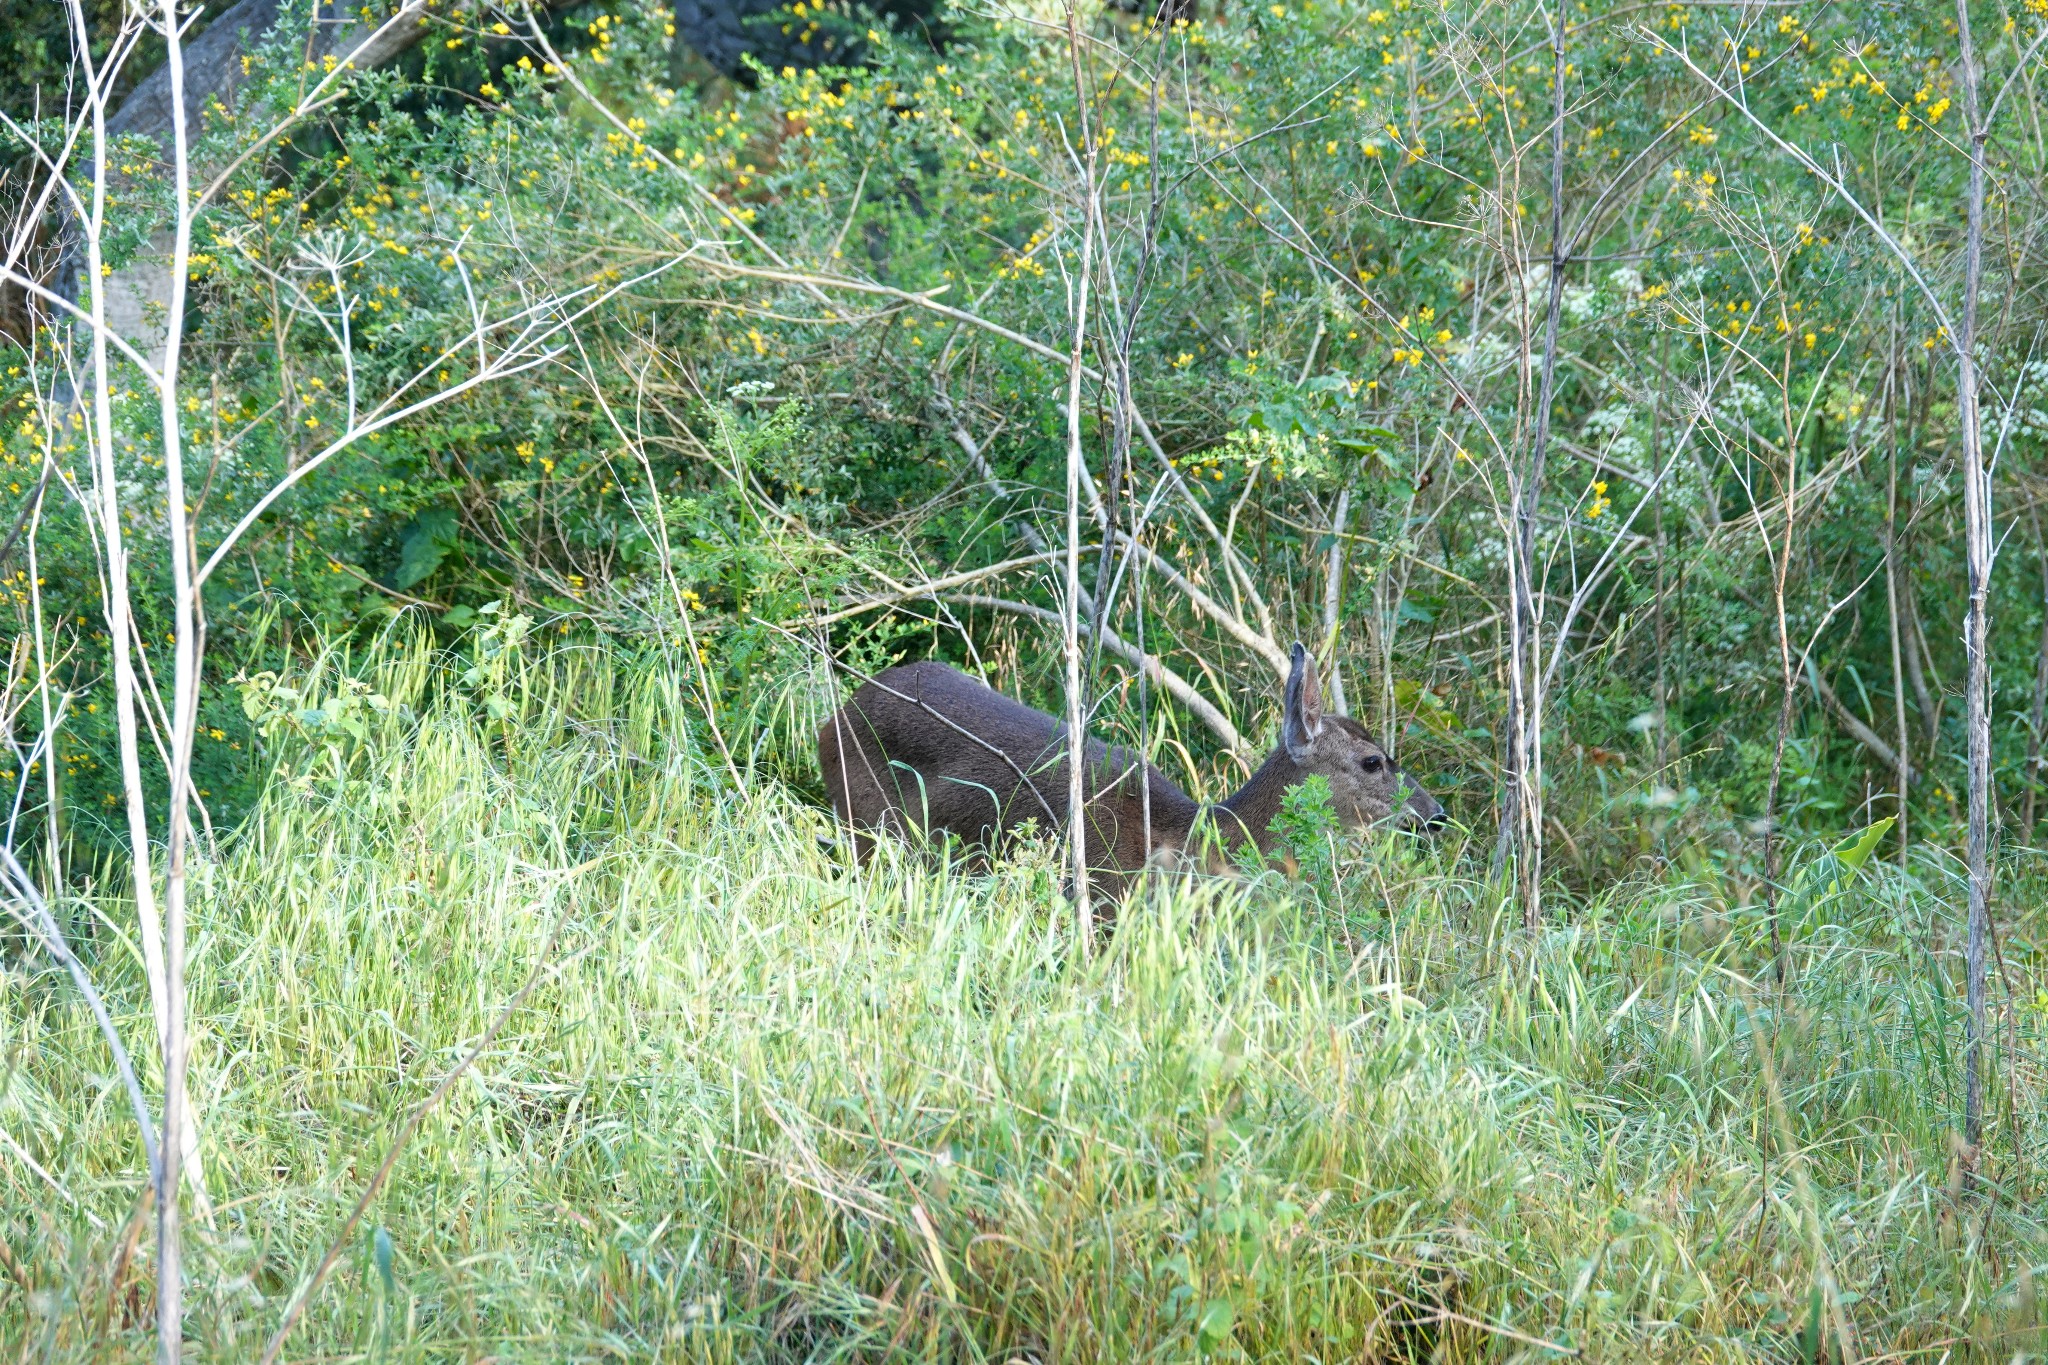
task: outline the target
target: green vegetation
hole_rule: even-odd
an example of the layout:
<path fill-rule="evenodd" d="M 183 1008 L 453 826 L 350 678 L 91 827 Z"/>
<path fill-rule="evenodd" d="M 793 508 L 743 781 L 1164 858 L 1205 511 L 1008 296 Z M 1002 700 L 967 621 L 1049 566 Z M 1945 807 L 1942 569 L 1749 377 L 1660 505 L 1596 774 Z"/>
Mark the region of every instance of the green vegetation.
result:
<path fill-rule="evenodd" d="M 299 12 L 198 59 L 184 200 L 162 120 L 95 143 L 88 94 L 116 110 L 167 51 L 159 5 L 0 3 L 0 47 L 24 79 L 0 98 L 0 775 L 10 802 L 0 893 L 0 1358 L 145 1360 L 154 1330 L 202 1360 L 325 1359 L 1711 1361 L 2048 1361 L 2048 863 L 2048 351 L 2048 0 L 1895 5 L 1300 0 L 1244 6 L 965 5 L 792 3 L 754 24 L 817 59 L 720 76 L 686 54 L 665 5 L 378 0 L 309 32 Z M 979 873 L 923 847 L 852 867 L 821 800 L 813 735 L 859 680 L 903 659 L 940 658 L 1123 744 L 1208 798 L 1237 786 L 1274 734 L 1278 676 L 1296 639 L 1317 655 L 1333 708 L 1360 719 L 1450 811 L 1442 838 L 1340 835 L 1325 785 L 1294 789 L 1279 823 L 1296 872 L 1151 887 L 1091 933 L 1076 923 L 1050 842 Z M 180 1106 L 176 1003 L 188 1009 L 198 1162 L 165 1246 L 141 1130 Z M 96 988 L 140 1076 L 141 1125 L 85 995 Z"/>
<path fill-rule="evenodd" d="M 836 600 L 1021 556 L 1020 520 L 1058 531 L 1068 295 L 1080 255 L 1077 176 L 1062 139 L 1092 128 L 1117 291 L 1090 356 L 1121 365 L 1165 460 L 1120 430 L 1111 395 L 1090 384 L 1082 435 L 1095 481 L 1123 467 L 1127 527 L 1262 631 L 1320 640 L 1334 497 L 1350 495 L 1336 649 L 1353 697 L 1471 821 L 1491 819 L 1499 775 L 1508 594 L 1499 521 L 1533 434 L 1546 296 L 1547 70 L 1538 13 L 1387 3 L 1144 28 L 1104 12 L 1085 119 L 1063 35 L 1021 20 L 970 22 L 946 53 L 892 39 L 867 67 L 785 71 L 697 98 L 669 89 L 662 11 L 576 9 L 551 38 L 607 121 L 519 31 L 466 9 L 407 71 L 363 73 L 349 101 L 309 122 L 279 163 L 249 162 L 195 225 L 186 411 L 202 551 L 278 480 L 348 430 L 351 373 L 360 415 L 470 378 L 472 299 L 487 317 L 612 290 L 539 369 L 486 383 L 349 445 L 257 524 L 209 585 L 209 654 L 224 676 L 335 630 L 513 600 L 551 629 L 603 639 L 675 638 L 680 585 L 696 595 L 717 704 L 746 713 L 759 678 L 789 671 Z M 1963 817 L 1963 574 L 1956 396 L 1928 300 L 1865 224 L 1685 69 L 1724 30 L 1748 33 L 1756 113 L 1812 150 L 1840 146 L 1863 200 L 1899 223 L 1938 296 L 1961 287 L 1952 23 L 1935 14 L 1777 15 L 1752 32 L 1713 8 L 1671 7 L 1649 27 L 1629 8 L 1573 26 L 1574 113 L 1563 164 L 1566 222 L 1587 262 L 1565 280 L 1540 553 L 1565 647 L 1550 701 L 1554 780 L 1574 833 L 1637 820 L 1627 801 L 1654 792 L 1694 847 L 1764 875 L 1755 840 L 1726 836 L 1768 804 L 1783 671 L 1774 609 L 1781 561 L 1795 705 L 1776 817 L 1823 835 L 1896 778 L 1841 716 L 1906 749 L 1925 779 L 1904 826 L 1949 841 Z M 1991 581 L 1999 813 L 2026 838 L 2040 804 L 2042 585 L 2036 504 L 2048 371 L 2033 353 L 2042 143 L 2017 123 L 2000 134 L 1991 213 L 2003 225 L 1982 311 L 2004 551 Z M 1037 567 L 828 629 L 828 647 L 856 663 L 906 651 L 982 659 L 1012 691 L 1052 696 Z M 1264 705 L 1257 655 L 1155 575 L 1125 573 L 1113 618 L 1174 666 L 1231 718 Z M 41 536 L 52 653 L 82 700 L 106 674 L 93 543 L 71 501 L 50 499 Z M 0 378 L 10 479 L 55 459 L 81 485 L 89 433 L 66 433 L 47 354 Z M 124 836 L 95 817 L 119 786 L 109 706 L 71 716 L 65 809 L 94 849 Z M 309 79 L 278 38 L 236 111 L 205 120 L 200 160 L 222 163 Z M 155 396 L 127 380 L 112 395 L 136 496 L 162 498 Z M 161 182 L 117 185 L 108 260 L 125 265 L 165 207 Z M 134 527 L 144 640 L 170 632 L 165 548 L 145 517 Z M 245 748 L 200 746 L 199 769 L 230 820 L 261 779 Z M 2028 32 L 1994 19 L 1983 39 L 2029 110 Z M 1619 847 L 1576 855 L 1559 841 L 1550 854 L 1580 887 L 1604 878 Z M 1048 348 L 1042 353 L 874 287 L 938 301 Z M 1230 527 L 1258 613 L 1203 522 Z M 214 691 L 205 723 L 244 741 L 231 695 Z M 983 447 L 993 483 L 961 458 L 954 425 Z M 1196 731 L 1186 761 L 1216 774 L 1214 737 Z M 776 263 L 847 287 L 761 279 Z M 1139 73 L 1172 67 L 1156 111 Z M 350 355 L 337 346 L 336 299 L 348 301 Z"/>
<path fill-rule="evenodd" d="M 394 1132 L 536 971 L 539 984 L 415 1136 L 288 1351 L 288 1359 L 1551 1359 L 1535 1339 L 1608 1360 L 2008 1359 L 2044 1345 L 2029 1265 L 2039 1266 L 2043 1015 L 2016 1013 L 1996 1123 L 2014 1181 L 1985 1203 L 1955 1202 L 1956 992 L 1937 947 L 1957 933 L 1948 870 L 1802 854 L 1787 920 L 1792 989 L 1780 998 L 1753 977 L 1767 955 L 1760 918 L 1716 885 L 1675 880 L 1605 893 L 1534 942 L 1462 867 L 1462 849 L 1353 848 L 1357 880 L 1298 897 L 1277 884 L 1199 887 L 1131 904 L 1091 958 L 1074 952 L 1048 852 L 975 880 L 896 851 L 859 873 L 819 849 L 830 822 L 772 787 L 738 799 L 673 741 L 692 725 L 684 678 L 569 650 L 515 670 L 496 721 L 449 664 L 413 647 L 354 662 L 392 706 L 358 740 L 290 742 L 279 780 L 220 858 L 202 865 L 192 986 L 214 1221 L 193 1228 L 191 1333 L 206 1359 L 249 1359 L 373 1172 Z M 40 1151 L 77 1206 L 10 1165 L 0 1215 L 17 1268 L 40 1287 L 6 1311 L 11 1350 L 58 1361 L 147 1355 L 146 1278 L 118 1249 L 135 1200 L 133 1124 L 104 1086 L 104 1046 L 59 979 L 7 978 L 8 1134 Z M 108 934 L 102 974 L 123 998 L 145 999 L 140 971 Z M 314 698 L 337 692 L 335 660 L 299 684 Z"/>

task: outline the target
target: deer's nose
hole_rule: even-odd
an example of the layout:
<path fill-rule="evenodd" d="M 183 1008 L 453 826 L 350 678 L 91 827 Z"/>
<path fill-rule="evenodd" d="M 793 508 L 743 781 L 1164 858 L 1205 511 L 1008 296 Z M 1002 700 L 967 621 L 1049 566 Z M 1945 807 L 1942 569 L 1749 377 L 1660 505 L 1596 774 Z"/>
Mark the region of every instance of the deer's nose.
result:
<path fill-rule="evenodd" d="M 1427 832 L 1436 833 L 1447 825 L 1447 815 L 1442 805 L 1426 792 L 1417 790 L 1408 803 L 1408 810 L 1413 822 Z"/>

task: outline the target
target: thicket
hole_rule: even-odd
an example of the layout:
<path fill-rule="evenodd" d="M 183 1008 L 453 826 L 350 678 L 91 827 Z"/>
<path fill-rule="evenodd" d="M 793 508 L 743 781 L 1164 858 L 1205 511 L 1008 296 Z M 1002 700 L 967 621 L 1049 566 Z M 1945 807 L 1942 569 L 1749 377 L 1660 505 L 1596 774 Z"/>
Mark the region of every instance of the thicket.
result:
<path fill-rule="evenodd" d="M 205 104 L 190 130 L 189 251 L 166 243 L 181 208 L 162 144 L 135 137 L 105 150 L 107 214 L 96 220 L 77 84 L 13 123 L 0 478 L 17 511 L 0 551 L 16 622 L 5 703 L 20 854 L 50 898 L 152 888 L 152 836 L 181 870 L 184 745 L 205 860 L 232 846 L 302 739 L 362 743 L 385 694 L 293 682 L 322 650 L 421 629 L 462 660 L 468 697 L 511 755 L 521 741 L 508 679 L 536 638 L 660 673 L 677 690 L 664 743 L 725 801 L 817 796 L 811 734 L 850 683 L 902 657 L 945 657 L 1052 711 L 1066 704 L 1064 629 L 1084 644 L 1088 721 L 1209 794 L 1257 758 L 1288 642 L 1316 649 L 1340 705 L 1368 722 L 1471 835 L 1437 874 L 1494 888 L 1532 928 L 1575 925 L 1621 886 L 1743 923 L 1725 965 L 1796 997 L 1803 941 L 1848 925 L 1812 908 L 1786 849 L 1816 842 L 1893 862 L 1927 925 L 1867 945 L 1948 965 L 1962 941 L 1936 902 L 1960 904 L 1972 776 L 1987 784 L 1993 1029 L 2012 1046 L 2042 1015 L 2037 827 L 2048 770 L 2048 548 L 2040 522 L 2048 412 L 2040 79 L 2048 1 L 1926 7 L 1297 3 L 1156 11 L 955 8 L 932 30 L 806 0 L 776 15 L 778 36 L 816 59 L 678 87 L 672 16 L 659 6 L 529 10 L 426 1 L 363 15 L 426 28 L 406 63 L 367 68 L 289 24 L 251 42 L 233 98 Z M 1988 751 L 1969 758 L 1969 475 L 1978 438 L 1989 461 Z M 93 360 L 87 302 L 182 260 L 183 314 L 145 305 L 133 354 Z M 1958 1172 L 2027 1188 L 2020 1080 L 1994 1066 L 1988 1151 L 2014 1152 L 2005 1173 Z M 102 57 L 148 35 L 113 13 L 86 9 Z M 167 402 L 148 381 L 168 321 L 179 375 Z M 156 1015 L 182 988 L 149 963 Z"/>
<path fill-rule="evenodd" d="M 966 16 L 947 50 L 888 36 L 865 67 L 772 71 L 699 101 L 666 88 L 667 21 L 658 10 L 580 14 L 571 61 L 589 100 L 481 13 L 457 10 L 419 77 L 364 74 L 346 101 L 234 176 L 197 239 L 186 409 L 210 471 L 194 507 L 231 519 L 346 420 L 348 375 L 331 336 L 345 296 L 359 384 L 386 383 L 460 340 L 472 318 L 550 287 L 636 280 L 544 366 L 374 435 L 297 487 L 214 580 L 209 654 L 225 672 L 299 639 L 411 609 L 457 624 L 487 600 L 516 602 L 554 629 L 644 645 L 676 636 L 676 585 L 699 604 L 709 686 L 733 725 L 814 652 L 979 654 L 1005 684 L 1042 699 L 1053 675 L 1031 569 L 812 630 L 855 595 L 1015 559 L 1058 517 L 1067 318 L 1086 197 L 1071 148 L 1087 127 L 1117 288 L 1088 352 L 1127 380 L 1164 460 L 1119 431 L 1113 393 L 1089 384 L 1081 422 L 1095 480 L 1118 477 L 1129 532 L 1258 636 L 1328 642 L 1353 702 L 1475 821 L 1491 812 L 1502 695 L 1505 468 L 1532 431 L 1547 268 L 1547 33 L 1538 11 L 1286 5 L 1156 27 L 1103 15 L 1084 36 L 1079 101 L 1066 35 L 1044 20 Z M 1909 814 L 1937 840 L 1958 821 L 1961 561 L 1952 373 L 1922 300 L 1867 226 L 1688 71 L 1739 40 L 1744 98 L 1771 127 L 1828 158 L 1945 288 L 1959 271 L 1952 20 L 1884 9 L 1752 17 L 1678 6 L 1605 17 L 1582 8 L 1567 38 L 1566 255 L 1540 553 L 1557 656 L 1550 781 L 1567 792 L 1568 869 L 1581 885 L 1643 850 L 1754 861 L 1782 682 L 1773 604 L 1780 584 L 1799 670 L 1781 820 L 1826 831 L 1891 811 L 1900 738 L 1921 773 Z M 1984 336 L 2004 551 L 1992 584 L 2000 815 L 2024 844 L 2039 797 L 2043 597 L 2037 509 L 2046 366 L 2033 354 L 2039 145 L 2021 118 L 1996 138 Z M 1113 625 L 1146 596 L 1146 644 L 1237 724 L 1254 725 L 1269 684 L 1256 650 L 1143 565 L 1117 579 L 1115 536 L 1088 578 L 1116 582 Z M 45 592 L 81 698 L 101 672 L 90 541 L 54 497 L 43 514 Z M 6 458 L 25 497 L 53 441 L 59 478 L 79 476 L 70 417 L 41 403 L 17 357 Z M 208 122 L 221 154 L 306 82 L 283 39 L 258 60 L 277 86 Z M 95 711 L 72 720 L 74 811 L 107 796 Z M 2014 109 L 2033 108 L 2024 11 L 1989 27 L 1990 61 L 2010 48 Z M 247 734 L 226 700 L 209 785 L 233 791 Z M 1192 775 L 1213 773 L 1217 737 L 1170 716 Z M 162 187 L 140 178 L 121 189 L 136 248 Z M 136 496 L 162 496 L 133 387 Z M 800 781 L 799 751 L 742 743 Z M 139 568 L 166 572 L 144 520 Z M 790 282 L 807 270 L 859 286 Z"/>

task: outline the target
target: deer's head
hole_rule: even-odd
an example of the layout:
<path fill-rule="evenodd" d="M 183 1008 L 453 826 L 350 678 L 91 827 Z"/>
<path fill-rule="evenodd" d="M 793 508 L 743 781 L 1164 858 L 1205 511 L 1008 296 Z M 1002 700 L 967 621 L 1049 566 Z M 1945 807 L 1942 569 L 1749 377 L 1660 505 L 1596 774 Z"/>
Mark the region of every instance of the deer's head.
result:
<path fill-rule="evenodd" d="M 1299 641 L 1292 646 L 1290 675 L 1286 687 L 1281 739 L 1288 758 L 1302 775 L 1321 774 L 1328 780 L 1337 817 L 1349 829 L 1393 821 L 1410 827 L 1435 828 L 1445 821 L 1441 805 L 1400 769 L 1393 756 L 1352 718 L 1326 714 L 1316 661 Z"/>

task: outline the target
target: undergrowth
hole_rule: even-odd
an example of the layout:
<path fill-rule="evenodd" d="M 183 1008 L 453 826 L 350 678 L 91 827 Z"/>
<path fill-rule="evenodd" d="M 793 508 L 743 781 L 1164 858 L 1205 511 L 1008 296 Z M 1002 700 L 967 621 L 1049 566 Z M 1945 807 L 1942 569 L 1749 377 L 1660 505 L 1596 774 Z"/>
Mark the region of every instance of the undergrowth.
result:
<path fill-rule="evenodd" d="M 1320 890 L 1260 882 L 1157 887 L 1082 951 L 1043 850 L 978 877 L 895 847 L 862 871 L 843 863 L 826 816 L 765 779 L 737 793 L 687 706 L 688 676 L 571 650 L 478 681 L 423 648 L 392 648 L 290 681 L 297 710 L 252 683 L 281 767 L 255 813 L 201 864 L 192 975 L 208 1215 L 190 1227 L 191 1331 L 202 1359 L 252 1360 L 410 1115 L 538 970 L 537 986 L 415 1135 L 284 1350 L 285 1360 L 1549 1360 L 2007 1360 L 2048 1349 L 2033 1277 L 2048 1260 L 2045 1223 L 2037 908 L 2006 925 L 1985 1150 L 1960 1149 L 1958 889 L 1949 872 L 1809 850 L 1777 910 L 1788 944 L 1783 985 L 1771 970 L 1763 912 L 1710 881 L 1646 880 L 1589 895 L 1532 940 L 1484 879 L 1484 850 L 1374 843 L 1344 849 Z M 1 988 L 0 1348 L 16 1360 L 146 1359 L 150 1263 L 139 1145 L 103 1045 L 67 979 L 11 941 Z M 104 893 L 60 907 L 137 1053 L 148 1052 L 147 995 L 122 900 Z"/>

